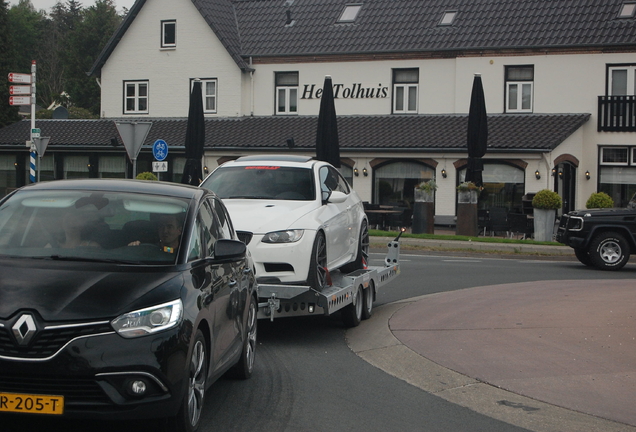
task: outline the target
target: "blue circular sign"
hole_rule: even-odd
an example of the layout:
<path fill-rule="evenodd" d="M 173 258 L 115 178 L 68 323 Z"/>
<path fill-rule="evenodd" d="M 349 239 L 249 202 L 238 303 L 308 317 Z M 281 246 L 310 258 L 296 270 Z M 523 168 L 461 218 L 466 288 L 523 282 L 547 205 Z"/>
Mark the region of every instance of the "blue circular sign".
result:
<path fill-rule="evenodd" d="M 162 161 L 165 160 L 168 154 L 168 146 L 166 142 L 163 140 L 159 139 L 154 142 L 153 147 L 153 154 L 154 158 L 158 161 Z"/>

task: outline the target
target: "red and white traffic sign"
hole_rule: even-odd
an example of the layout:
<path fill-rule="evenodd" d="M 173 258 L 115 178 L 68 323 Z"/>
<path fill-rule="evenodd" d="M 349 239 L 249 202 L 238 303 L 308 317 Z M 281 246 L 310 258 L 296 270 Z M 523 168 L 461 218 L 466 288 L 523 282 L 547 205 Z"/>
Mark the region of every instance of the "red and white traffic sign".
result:
<path fill-rule="evenodd" d="M 10 86 L 9 89 L 9 94 L 12 95 L 28 95 L 32 92 L 31 86 Z"/>
<path fill-rule="evenodd" d="M 9 104 L 13 106 L 20 105 L 30 105 L 31 103 L 31 97 L 29 96 L 10 96 L 9 99 Z"/>
<path fill-rule="evenodd" d="M 17 83 L 30 84 L 31 84 L 31 75 L 29 74 L 15 73 L 10 73 L 9 72 L 8 77 L 9 82 Z"/>

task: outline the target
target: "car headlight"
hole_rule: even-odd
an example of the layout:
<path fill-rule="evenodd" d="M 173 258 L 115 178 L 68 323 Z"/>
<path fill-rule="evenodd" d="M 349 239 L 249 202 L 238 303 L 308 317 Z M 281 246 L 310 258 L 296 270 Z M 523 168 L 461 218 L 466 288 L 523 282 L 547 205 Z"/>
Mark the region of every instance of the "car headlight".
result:
<path fill-rule="evenodd" d="M 282 231 L 271 232 L 264 235 L 262 242 L 269 243 L 291 243 L 299 241 L 303 237 L 304 230 L 284 230 Z"/>
<path fill-rule="evenodd" d="M 139 310 L 124 314 L 113 320 L 111 324 L 118 334 L 126 338 L 133 338 L 155 333 L 172 328 L 179 324 L 183 315 L 183 305 L 180 299 L 171 302 Z"/>

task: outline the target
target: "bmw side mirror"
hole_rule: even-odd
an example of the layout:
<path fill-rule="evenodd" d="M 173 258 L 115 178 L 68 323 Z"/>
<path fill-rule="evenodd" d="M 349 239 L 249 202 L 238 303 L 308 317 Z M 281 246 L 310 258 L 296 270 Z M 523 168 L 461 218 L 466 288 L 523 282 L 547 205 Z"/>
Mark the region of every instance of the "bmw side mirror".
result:
<path fill-rule="evenodd" d="M 332 191 L 329 197 L 328 198 L 328 202 L 333 203 L 342 203 L 347 200 L 347 195 L 342 192 L 336 191 Z"/>

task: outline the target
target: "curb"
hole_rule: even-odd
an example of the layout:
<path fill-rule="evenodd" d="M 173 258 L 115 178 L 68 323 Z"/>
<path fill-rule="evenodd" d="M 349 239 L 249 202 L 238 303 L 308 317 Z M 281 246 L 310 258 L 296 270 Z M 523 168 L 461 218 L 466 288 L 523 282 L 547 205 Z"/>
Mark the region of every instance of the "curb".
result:
<path fill-rule="evenodd" d="M 516 243 L 494 243 L 453 240 L 420 239 L 414 238 L 406 238 L 402 237 L 400 240 L 401 245 L 415 246 L 423 248 L 429 248 L 437 250 L 457 250 L 494 253 L 499 252 L 503 253 L 556 256 L 567 256 L 574 257 L 574 250 L 568 246 L 539 245 Z M 383 245 L 393 240 L 393 237 L 387 237 L 371 236 L 370 241 L 372 246 L 378 245 Z"/>

